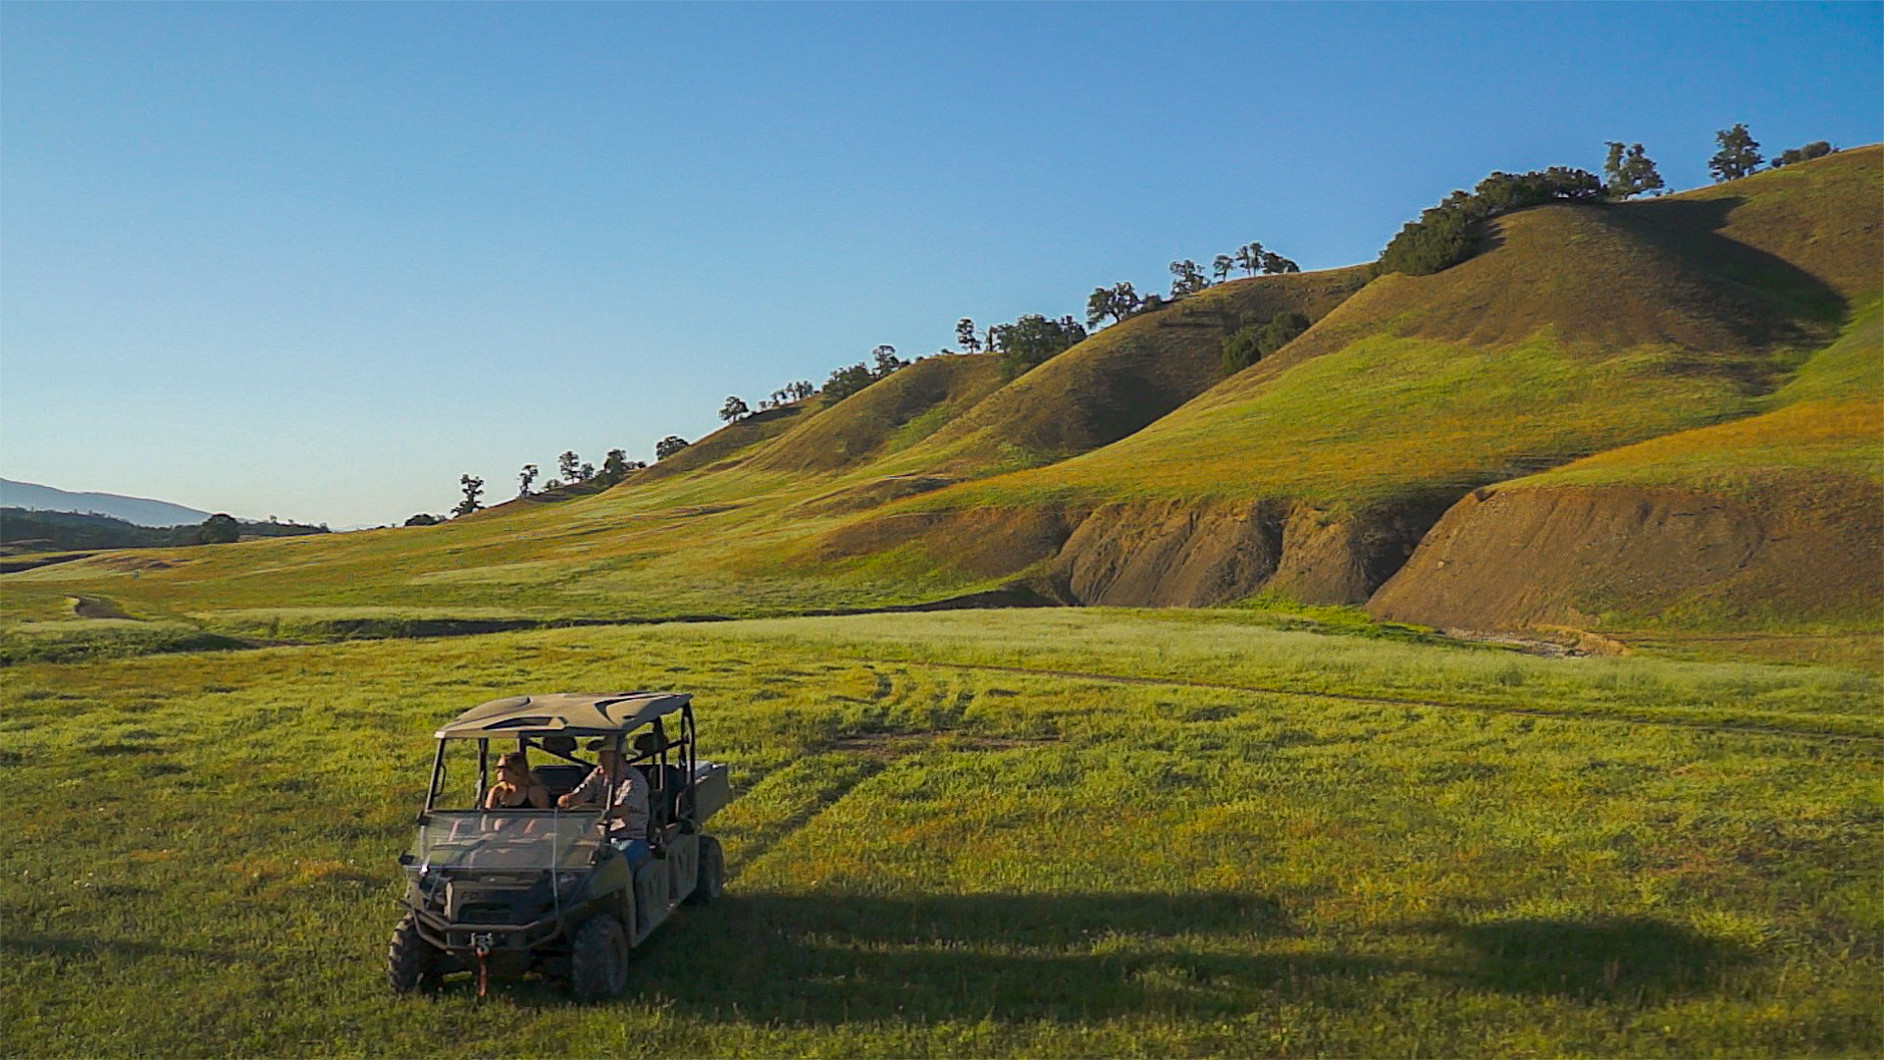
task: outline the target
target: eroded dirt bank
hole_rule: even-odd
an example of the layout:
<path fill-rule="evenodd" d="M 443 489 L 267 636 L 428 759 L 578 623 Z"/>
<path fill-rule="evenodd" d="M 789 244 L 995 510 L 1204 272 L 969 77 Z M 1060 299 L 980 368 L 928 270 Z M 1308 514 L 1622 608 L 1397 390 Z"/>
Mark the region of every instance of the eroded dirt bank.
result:
<path fill-rule="evenodd" d="M 1284 530 L 1283 560 L 1265 589 L 1288 598 L 1314 604 L 1363 604 L 1406 563 L 1422 539 L 1454 501 L 1452 497 L 1411 501 L 1359 513 L 1340 513 L 1309 505 L 1295 504 Z"/>
<path fill-rule="evenodd" d="M 1046 574 L 1028 576 L 1029 589 L 1067 604 L 1123 606 L 1212 606 L 1271 589 L 1307 603 L 1361 603 L 1396 571 L 1447 506 L 1445 501 L 1416 503 L 1362 513 L 1339 513 L 1287 501 L 1161 501 L 1116 502 L 1089 509 L 1062 505 L 899 514 L 858 521 L 825 538 L 820 558 L 831 560 L 912 546 L 980 577 L 1014 576 L 1046 562 Z"/>
<path fill-rule="evenodd" d="M 1164 501 L 1108 504 L 1096 510 L 1075 529 L 1058 555 L 1049 579 L 1066 598 L 1082 604 L 1133 606 L 1208 606 L 1250 594 L 1273 574 L 1282 556 L 1286 507 L 1270 503 L 1206 503 Z"/>
<path fill-rule="evenodd" d="M 1673 488 L 1601 487 L 1481 490 L 1462 499 L 1445 514 L 1406 564 L 1369 601 L 1368 610 L 1379 618 L 1430 625 L 1488 630 L 1599 623 L 1603 616 L 1716 620 L 1805 617 L 1853 612 L 1867 607 L 1880 590 L 1880 540 L 1884 540 L 1884 512 L 1877 487 L 1855 482 L 1827 489 L 1822 481 L 1812 491 L 1773 491 L 1773 499 L 1762 503 Z"/>
<path fill-rule="evenodd" d="M 1133 502 L 1108 505 L 1097 510 L 1074 531 L 1054 564 L 1054 579 L 1069 599 L 1085 604 L 1136 606 L 1211 606 L 1267 590 L 1307 603 L 1361 603 L 1399 568 L 1447 506 L 1446 502 L 1419 502 L 1356 513 L 1338 512 L 1286 500 L 1252 502 Z"/>

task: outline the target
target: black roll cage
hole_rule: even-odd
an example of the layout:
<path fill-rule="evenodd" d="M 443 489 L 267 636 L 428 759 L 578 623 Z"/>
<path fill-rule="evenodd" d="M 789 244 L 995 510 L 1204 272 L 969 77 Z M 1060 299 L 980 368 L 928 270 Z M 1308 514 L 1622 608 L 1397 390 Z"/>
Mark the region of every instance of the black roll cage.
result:
<path fill-rule="evenodd" d="M 678 709 L 677 738 L 668 741 L 663 716 L 635 729 L 603 733 L 583 733 L 587 737 L 605 740 L 604 746 L 623 754 L 626 765 L 652 764 L 662 767 L 651 770 L 651 786 L 658 797 L 650 802 L 662 808 L 662 815 L 651 818 L 651 826 L 660 827 L 674 822 L 663 819 L 665 807 L 672 805 L 675 816 L 684 821 L 692 819 L 696 768 L 694 716 L 689 702 Z M 534 749 L 576 765 L 594 769 L 598 763 L 577 758 L 572 747 L 568 752 L 545 745 L 544 740 L 560 736 L 575 740 L 577 735 L 565 732 L 525 733 L 516 736 L 517 751 Z M 428 792 L 419 819 L 422 824 L 433 811 L 446 779 L 446 748 L 451 738 L 439 739 Z M 477 738 L 477 780 L 475 802 L 480 810 L 489 788 L 489 737 Z M 656 749 L 630 755 L 624 746 L 629 735 L 645 730 L 655 735 Z M 678 794 L 669 793 L 670 765 L 679 767 L 681 788 Z M 614 790 L 610 790 L 607 797 L 612 804 Z M 533 811 L 512 809 L 504 812 L 529 812 Z M 677 751 L 670 763 L 669 751 Z"/>

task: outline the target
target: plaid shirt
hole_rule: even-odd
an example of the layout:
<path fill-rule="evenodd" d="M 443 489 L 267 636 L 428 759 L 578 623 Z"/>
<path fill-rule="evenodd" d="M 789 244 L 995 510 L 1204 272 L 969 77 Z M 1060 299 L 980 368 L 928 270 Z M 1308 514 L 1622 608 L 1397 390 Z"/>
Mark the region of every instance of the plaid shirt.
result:
<path fill-rule="evenodd" d="M 646 839 L 649 822 L 649 783 L 637 768 L 627 767 L 616 790 L 613 807 L 623 811 L 624 817 L 610 821 L 610 834 L 627 839 Z M 600 803 L 605 800 L 609 779 L 605 771 L 598 765 L 572 793 L 572 803 Z"/>

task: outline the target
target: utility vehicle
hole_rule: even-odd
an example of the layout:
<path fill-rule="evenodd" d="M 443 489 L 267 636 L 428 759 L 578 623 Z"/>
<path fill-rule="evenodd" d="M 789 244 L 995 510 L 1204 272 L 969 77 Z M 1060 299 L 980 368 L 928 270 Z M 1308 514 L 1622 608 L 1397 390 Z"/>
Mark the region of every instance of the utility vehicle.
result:
<path fill-rule="evenodd" d="M 579 1000 L 618 996 L 626 985 L 628 955 L 682 902 L 707 904 L 722 892 L 723 866 L 720 844 L 701 828 L 731 797 L 726 765 L 697 761 L 691 696 L 683 693 L 627 692 L 515 696 L 481 703 L 435 732 L 438 747 L 413 849 L 399 859 L 406 869 L 405 914 L 393 932 L 385 963 L 391 988 L 401 994 L 461 971 L 472 972 L 481 996 L 491 975 L 514 976 L 535 972 L 566 983 Z M 608 836 L 604 813 L 619 786 L 611 782 L 602 805 L 563 809 L 555 801 L 583 783 L 603 750 L 616 750 L 649 781 L 648 853 L 624 854 Z M 494 773 L 493 743 L 533 754 L 532 773 L 551 793 L 551 809 L 483 809 Z"/>

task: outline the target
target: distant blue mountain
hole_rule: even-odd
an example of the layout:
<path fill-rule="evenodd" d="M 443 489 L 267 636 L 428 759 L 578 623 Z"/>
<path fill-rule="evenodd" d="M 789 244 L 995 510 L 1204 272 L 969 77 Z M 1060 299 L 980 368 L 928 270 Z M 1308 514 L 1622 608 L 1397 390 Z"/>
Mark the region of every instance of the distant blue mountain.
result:
<path fill-rule="evenodd" d="M 50 487 L 0 478 L 0 506 L 31 510 L 104 514 L 141 526 L 162 527 L 202 523 L 210 513 L 163 501 L 94 492 L 70 492 Z"/>

